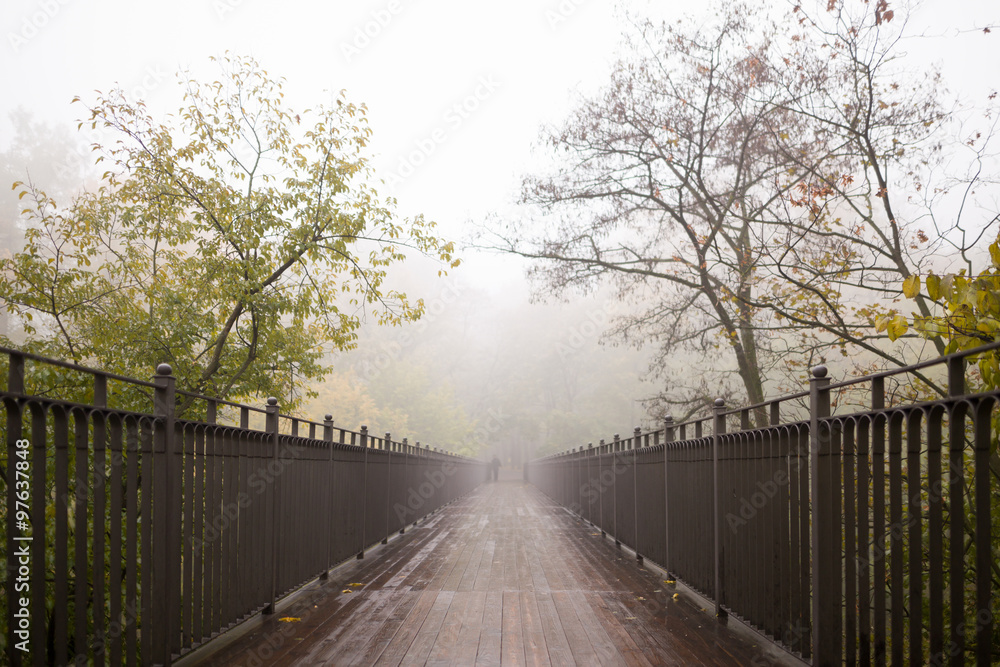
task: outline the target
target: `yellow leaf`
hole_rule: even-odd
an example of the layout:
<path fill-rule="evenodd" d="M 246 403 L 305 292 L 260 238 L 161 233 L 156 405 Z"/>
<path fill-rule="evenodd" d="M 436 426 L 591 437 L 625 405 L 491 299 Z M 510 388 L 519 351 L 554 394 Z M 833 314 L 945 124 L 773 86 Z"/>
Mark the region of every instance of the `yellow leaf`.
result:
<path fill-rule="evenodd" d="M 281 622 L 300 622 L 302 618 L 294 617 L 283 617 L 278 619 Z"/>
<path fill-rule="evenodd" d="M 911 275 L 904 280 L 903 285 L 903 294 L 908 298 L 914 298 L 919 294 L 920 288 L 920 277 L 917 275 Z"/>
<path fill-rule="evenodd" d="M 891 341 L 895 341 L 908 331 L 908 324 L 905 318 L 901 316 L 896 316 L 887 323 L 886 329 L 888 336 Z"/>
<path fill-rule="evenodd" d="M 932 273 L 927 276 L 926 283 L 926 289 L 929 297 L 934 300 L 938 300 L 941 295 L 941 279 Z"/>

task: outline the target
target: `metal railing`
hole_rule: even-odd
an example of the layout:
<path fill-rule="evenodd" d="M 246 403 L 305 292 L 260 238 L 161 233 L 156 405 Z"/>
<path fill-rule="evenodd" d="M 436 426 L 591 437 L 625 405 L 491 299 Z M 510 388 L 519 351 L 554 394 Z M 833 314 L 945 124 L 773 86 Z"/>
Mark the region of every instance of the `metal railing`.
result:
<path fill-rule="evenodd" d="M 898 370 L 831 385 L 825 366 L 814 368 L 808 391 L 733 411 L 717 399 L 713 416 L 675 425 L 668 416 L 661 429 L 569 451 L 529 462 L 526 475 L 543 492 L 601 530 L 714 602 L 717 616 L 733 615 L 815 665 L 872 664 L 992 665 L 1000 661 L 1000 629 L 993 616 L 1000 607 L 1000 463 L 997 452 L 1000 392 L 965 393 L 968 358 L 1000 348 L 994 344 Z M 923 381 L 937 370 L 948 390 L 937 400 L 886 406 L 886 383 L 919 371 Z M 832 409 L 851 387 L 870 393 L 868 408 L 836 415 Z M 808 399 L 808 417 L 782 422 L 781 406 Z M 751 426 L 755 414 L 768 423 Z"/>
<path fill-rule="evenodd" d="M 191 394 L 184 398 L 203 401 L 204 421 L 181 419 L 175 413 L 178 397 L 170 367 L 161 364 L 150 383 L 0 347 L 8 372 L 7 385 L 0 393 L 4 409 L 6 506 L 0 528 L 5 546 L 5 656 L 7 664 L 165 664 L 259 612 L 272 613 L 279 598 L 345 560 L 363 557 L 364 551 L 475 488 L 486 479 L 486 463 L 367 433 L 334 427 L 330 414 L 320 423 L 281 415 L 273 397 L 263 409 Z M 28 378 L 51 378 L 44 370 L 54 368 L 91 377 L 91 402 L 67 402 L 25 386 L 26 365 L 30 363 Z M 108 407 L 108 381 L 151 398 L 152 410 L 146 413 Z M 218 423 L 220 408 L 239 418 L 237 424 Z"/>

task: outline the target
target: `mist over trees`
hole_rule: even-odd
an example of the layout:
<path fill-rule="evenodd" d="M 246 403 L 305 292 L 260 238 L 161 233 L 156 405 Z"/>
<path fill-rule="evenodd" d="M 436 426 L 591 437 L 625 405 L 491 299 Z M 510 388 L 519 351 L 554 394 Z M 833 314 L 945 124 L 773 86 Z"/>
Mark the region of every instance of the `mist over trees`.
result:
<path fill-rule="evenodd" d="M 317 388 L 318 396 L 307 403 L 302 412 L 312 415 L 336 405 L 335 419 L 349 425 L 364 423 L 379 434 L 390 431 L 392 435 L 470 455 L 498 454 L 506 465 L 517 466 L 535 456 L 585 444 L 600 433 L 649 424 L 639 398 L 650 391 L 640 378 L 649 356 L 626 346 L 613 347 L 600 344 L 603 330 L 618 310 L 609 293 L 581 302 L 530 305 L 523 302 L 523 290 L 495 294 L 473 285 L 460 268 L 441 283 L 427 285 L 411 270 L 406 279 L 411 288 L 426 296 L 426 312 L 419 322 L 399 328 L 362 328 L 357 348 L 332 357 L 333 371 Z"/>
<path fill-rule="evenodd" d="M 144 378 L 155 363 L 170 362 L 180 390 L 223 397 L 289 396 L 285 409 L 295 408 L 296 389 L 323 375 L 323 352 L 352 347 L 363 316 L 385 325 L 418 320 L 423 304 L 383 285 L 389 267 L 406 259 L 406 251 L 436 258 L 441 273 L 456 265 L 452 244 L 436 236 L 433 223 L 422 218 L 396 219 L 393 200 L 375 191 L 365 149 L 370 135 L 363 108 L 339 96 L 328 105 L 298 113 L 283 103 L 282 81 L 271 78 L 253 59 L 226 56 L 218 60 L 225 76 L 213 83 L 184 80 L 185 102 L 171 126 L 151 118 L 142 101 L 128 100 L 119 89 L 100 96 L 87 110 L 86 124 L 111 135 L 94 153 L 106 169 L 99 185 L 60 203 L 31 181 L 14 184 L 27 221 L 23 250 L 0 261 L 0 297 L 26 330 L 28 351 L 91 365 L 123 375 Z"/>
<path fill-rule="evenodd" d="M 284 408 L 314 419 L 331 412 L 338 423 L 471 453 L 507 449 L 507 459 L 573 447 L 624 428 L 692 415 L 719 396 L 744 405 L 799 386 L 807 367 L 824 362 L 858 373 L 939 354 L 953 338 L 946 314 L 964 306 L 978 327 L 969 340 L 992 336 L 989 280 L 962 281 L 992 271 L 986 247 L 996 234 L 995 98 L 957 102 L 936 70 L 915 70 L 905 55 L 914 47 L 905 4 L 841 0 L 784 8 L 725 1 L 698 18 L 667 24 L 636 16 L 607 85 L 541 136 L 541 151 L 553 164 L 525 177 L 519 214 L 493 226 L 493 247 L 534 260 L 530 272 L 540 303 L 531 306 L 435 275 L 454 261 L 454 250 L 424 219 L 397 220 L 393 200 L 380 194 L 368 155 L 364 107 L 341 100 L 311 116 L 290 111 L 276 82 L 237 57 L 228 61 L 236 88 L 188 80 L 188 98 L 174 126 L 162 125 L 137 102 L 109 92 L 85 108 L 86 120 L 109 139 L 96 154 L 68 132 L 39 123 L 23 111 L 11 116 L 15 138 L 2 153 L 4 176 L 23 185 L 3 195 L 6 246 L 2 296 L 31 350 L 144 377 L 158 355 L 172 363 L 184 389 L 240 397 L 276 395 Z M 93 158 L 110 170 L 78 196 Z M 244 119 L 232 89 L 253 107 Z M 994 39 L 978 30 L 955 39 Z"/>
<path fill-rule="evenodd" d="M 967 109 L 949 98 L 937 71 L 914 71 L 906 62 L 908 7 L 903 3 L 834 0 L 774 10 L 740 2 L 719 3 L 710 17 L 665 24 L 639 18 L 605 89 L 581 102 L 563 124 L 543 129 L 540 144 L 553 158 L 553 168 L 526 176 L 521 195 L 525 216 L 493 226 L 495 248 L 537 261 L 531 270 L 540 292 L 565 296 L 612 284 L 621 302 L 647 304 L 640 312 L 617 317 L 611 330 L 620 339 L 656 347 L 649 377 L 662 388 L 654 403 L 654 413 L 692 414 L 719 394 L 749 405 L 763 401 L 767 386 L 793 385 L 808 366 L 844 358 L 858 373 L 943 352 L 947 341 L 932 329 L 923 329 L 929 348 L 906 333 L 907 309 L 925 319 L 942 308 L 935 296 L 903 287 L 933 268 L 970 271 L 985 249 L 982 239 L 997 227 L 995 157 L 991 143 L 997 117 L 994 94 Z M 663 375 L 671 357 L 694 354 L 699 364 L 683 383 Z"/>

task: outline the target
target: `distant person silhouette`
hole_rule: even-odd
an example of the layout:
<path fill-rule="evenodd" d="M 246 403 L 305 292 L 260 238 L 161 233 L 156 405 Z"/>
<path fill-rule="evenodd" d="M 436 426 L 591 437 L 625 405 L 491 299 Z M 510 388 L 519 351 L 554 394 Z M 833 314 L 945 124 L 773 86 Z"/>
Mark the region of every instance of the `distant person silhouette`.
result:
<path fill-rule="evenodd" d="M 490 463 L 492 471 L 492 476 L 494 482 L 498 481 L 498 476 L 501 465 L 500 459 L 495 455 Z"/>

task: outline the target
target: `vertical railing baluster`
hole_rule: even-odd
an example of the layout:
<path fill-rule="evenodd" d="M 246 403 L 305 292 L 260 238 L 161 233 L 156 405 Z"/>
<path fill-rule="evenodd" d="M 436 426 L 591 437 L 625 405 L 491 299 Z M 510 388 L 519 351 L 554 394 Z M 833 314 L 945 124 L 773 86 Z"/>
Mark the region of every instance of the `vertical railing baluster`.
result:
<path fill-rule="evenodd" d="M 269 578 L 269 596 L 263 614 L 273 614 L 276 610 L 279 539 L 278 531 L 279 519 L 279 479 L 275 476 L 270 482 L 270 488 L 267 519 L 270 536 L 269 544 L 265 548 L 269 549 L 270 555 L 269 570 L 267 574 Z M 266 422 L 265 429 L 272 447 L 271 457 L 276 469 L 279 455 L 279 411 L 277 397 L 268 397 L 266 408 Z"/>
<path fill-rule="evenodd" d="M 181 478 L 175 430 L 175 380 L 170 366 L 164 363 L 157 367 L 155 376 L 154 411 L 160 428 L 155 431 L 154 452 L 154 479 L 153 534 L 149 537 L 160 544 L 153 549 L 153 583 L 155 587 L 153 626 L 161 630 L 156 636 L 162 644 L 154 645 L 154 652 L 165 665 L 171 665 L 173 653 L 180 651 L 180 635 L 177 613 L 180 608 L 180 488 Z"/>
<path fill-rule="evenodd" d="M 664 561 L 663 566 L 665 571 L 672 576 L 670 550 L 670 532 L 671 528 L 670 515 L 670 494 L 671 490 L 670 477 L 671 468 L 669 464 L 670 445 L 674 440 L 673 416 L 667 415 L 664 419 L 663 453 L 664 459 L 664 541 Z"/>
<path fill-rule="evenodd" d="M 966 517 L 964 456 L 965 442 L 965 404 L 955 401 L 949 412 L 949 483 L 948 500 L 950 520 L 950 579 L 949 583 L 951 611 L 950 626 L 950 643 L 947 647 L 951 655 L 950 664 L 954 667 L 959 667 L 964 664 L 966 648 L 965 591 L 965 521 Z M 952 357 L 948 363 L 948 392 L 950 397 L 958 400 L 965 392 L 965 360 L 961 357 Z"/>
<path fill-rule="evenodd" d="M 721 398 L 717 398 L 714 403 L 714 417 L 712 447 L 712 497 L 714 560 L 714 588 L 715 616 L 720 617 L 727 615 L 723 607 L 726 602 L 724 598 L 724 583 L 722 579 L 723 559 L 726 555 L 721 552 L 721 499 L 719 459 L 722 436 L 726 433 L 725 410 L 725 401 Z"/>
<path fill-rule="evenodd" d="M 841 665 L 841 630 L 841 581 L 839 555 L 842 547 L 835 524 L 842 519 L 835 515 L 831 495 L 833 489 L 839 488 L 838 480 L 834 480 L 835 469 L 834 458 L 840 454 L 832 451 L 831 441 L 829 380 L 825 366 L 813 367 L 810 382 L 810 472 L 812 573 L 813 666 Z"/>
<path fill-rule="evenodd" d="M 390 532 L 390 518 L 392 489 L 391 474 L 391 455 L 392 457 L 391 446 L 392 442 L 390 432 L 385 432 L 384 445 L 386 461 L 386 495 L 385 522 L 385 534 L 380 544 L 387 545 Z"/>
<path fill-rule="evenodd" d="M 333 549 L 333 519 L 335 510 L 334 497 L 334 457 L 333 428 L 334 422 L 332 414 L 326 414 L 324 420 L 323 439 L 327 444 L 327 454 L 328 461 L 326 477 L 324 481 L 327 497 L 327 513 L 322 520 L 327 534 L 326 547 L 326 565 L 320 579 L 327 579 L 334 564 Z"/>
<path fill-rule="evenodd" d="M 361 530 L 361 543 L 356 558 L 359 559 L 364 559 L 364 552 L 367 545 L 366 527 L 367 517 L 367 501 L 368 479 L 368 450 L 369 446 L 368 441 L 368 430 L 366 425 L 362 425 L 360 432 L 360 445 L 363 451 L 363 483 L 361 495 L 362 503 Z"/>

